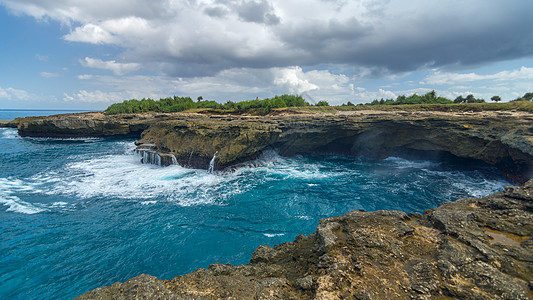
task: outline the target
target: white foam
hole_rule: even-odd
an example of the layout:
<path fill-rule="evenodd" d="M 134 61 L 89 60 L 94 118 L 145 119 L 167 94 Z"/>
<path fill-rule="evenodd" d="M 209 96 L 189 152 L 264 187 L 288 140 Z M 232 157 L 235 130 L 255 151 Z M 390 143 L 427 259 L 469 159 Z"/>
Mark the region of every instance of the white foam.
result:
<path fill-rule="evenodd" d="M 270 238 L 279 236 L 283 236 L 286 234 L 282 233 L 274 234 L 267 233 L 262 234 L 266 236 L 266 237 L 270 237 Z"/>
<path fill-rule="evenodd" d="M 12 128 L 0 128 L 0 138 L 3 139 L 15 139 L 20 138 L 16 129 Z"/>
<path fill-rule="evenodd" d="M 389 157 L 384 160 L 386 161 L 394 163 L 398 168 L 407 168 L 424 169 L 434 167 L 439 165 L 439 163 L 425 160 L 409 160 L 398 157 Z"/>
<path fill-rule="evenodd" d="M 61 141 L 82 142 L 89 143 L 98 142 L 103 140 L 103 138 L 93 137 L 89 137 L 69 138 L 49 137 L 32 137 L 28 139 L 31 139 L 37 141 Z"/>
<path fill-rule="evenodd" d="M 72 195 L 84 199 L 94 197 L 111 197 L 127 199 L 139 199 L 145 202 L 162 198 L 183 206 L 206 204 L 213 204 L 221 199 L 220 194 L 224 198 L 240 192 L 240 188 L 236 185 L 234 176 L 225 176 L 229 174 L 210 174 L 204 170 L 192 170 L 176 166 L 163 167 L 140 163 L 138 157 L 128 150 L 126 154 L 118 155 L 110 155 L 92 159 L 77 161 L 67 164 L 63 170 L 54 173 L 38 174 L 31 179 L 36 182 L 42 182 L 52 187 L 44 193 L 53 195 L 62 194 Z"/>
<path fill-rule="evenodd" d="M 158 202 L 156 201 L 144 201 L 140 203 L 143 205 L 150 205 L 155 204 Z"/>
<path fill-rule="evenodd" d="M 265 175 L 278 178 L 289 179 L 312 180 L 321 180 L 343 176 L 346 172 L 340 172 L 324 171 L 324 166 L 317 162 L 309 163 L 304 157 L 296 158 L 283 158 L 276 152 L 272 150 L 268 150 L 263 152 L 261 156 L 257 160 L 241 165 L 241 168 L 237 169 L 236 173 L 240 174 L 244 172 L 265 173 Z"/>
<path fill-rule="evenodd" d="M 13 194 L 24 192 L 39 192 L 34 187 L 34 185 L 30 184 L 18 179 L 6 178 L 0 178 L 0 203 L 8 207 L 6 210 L 16 212 L 27 214 L 33 214 L 41 212 L 46 210 L 42 204 L 36 203 L 33 204 L 22 200 L 17 196 Z"/>

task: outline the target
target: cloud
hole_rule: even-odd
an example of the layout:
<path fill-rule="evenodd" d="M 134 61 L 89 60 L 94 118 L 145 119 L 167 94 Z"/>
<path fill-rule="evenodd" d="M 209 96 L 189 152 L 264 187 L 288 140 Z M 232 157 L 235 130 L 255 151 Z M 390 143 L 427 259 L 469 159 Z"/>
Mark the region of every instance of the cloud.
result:
<path fill-rule="evenodd" d="M 300 94 L 311 91 L 320 89 L 317 85 L 311 83 L 306 79 L 302 70 L 300 67 L 294 67 L 281 69 L 274 71 L 277 73 L 274 82 L 275 85 L 282 86 L 286 87 L 289 92 L 294 94 Z"/>
<path fill-rule="evenodd" d="M 439 85 L 448 85 L 463 84 L 467 82 L 487 81 L 493 81 L 497 82 L 506 81 L 529 80 L 533 80 L 533 68 L 530 68 L 522 66 L 520 69 L 503 71 L 492 74 L 482 75 L 474 73 L 457 73 L 436 71 L 427 77 L 421 82 L 422 84 Z"/>
<path fill-rule="evenodd" d="M 533 1 L 514 1 L 511 5 L 507 0 L 438 1 L 416 0 L 410 1 L 390 0 L 340 1 L 308 0 L 304 3 L 276 0 L 223 0 L 168 1 L 164 0 L 145 1 L 59 0 L 3 0 L 4 5 L 14 12 L 40 18 L 48 18 L 68 24 L 72 29 L 63 39 L 73 42 L 113 45 L 123 49 L 124 63 L 138 63 L 151 70 L 178 77 L 213 76 L 221 71 L 239 68 L 257 69 L 286 68 L 291 66 L 344 65 L 375 70 L 369 75 L 377 76 L 415 71 L 421 68 L 437 68 L 452 66 L 459 68 L 488 64 L 499 61 L 533 56 L 533 31 L 529 30 L 530 13 L 533 9 Z"/>
<path fill-rule="evenodd" d="M 72 32 L 64 36 L 65 40 L 76 42 L 83 42 L 95 44 L 109 44 L 113 42 L 113 36 L 108 32 L 99 26 L 92 24 L 85 24 L 84 26 L 78 27 Z"/>
<path fill-rule="evenodd" d="M 141 66 L 141 65 L 137 63 L 118 63 L 114 60 L 108 61 L 104 61 L 100 59 L 96 59 L 85 57 L 85 60 L 80 60 L 80 64 L 86 67 L 93 68 L 109 70 L 118 75 L 122 75 L 134 71 L 138 70 Z"/>
<path fill-rule="evenodd" d="M 60 75 L 57 73 L 46 72 L 42 72 L 41 71 L 40 76 L 46 78 L 52 78 L 57 77 Z"/>
<path fill-rule="evenodd" d="M 93 78 L 93 75 L 89 74 L 80 74 L 82 75 L 78 75 L 77 78 L 81 80 L 88 80 Z"/>
<path fill-rule="evenodd" d="M 31 98 L 31 95 L 27 91 L 19 89 L 11 88 L 12 87 L 4 89 L 0 87 L 0 99 L 17 100 L 27 100 Z"/>
<path fill-rule="evenodd" d="M 349 100 L 354 89 L 353 84 L 349 78 L 341 74 L 333 74 L 326 70 L 317 70 L 305 71 L 298 67 L 257 69 L 236 68 L 222 71 L 213 76 L 190 78 L 177 78 L 166 76 L 152 76 L 140 75 L 128 76 L 94 75 L 90 76 L 82 75 L 77 76 L 87 83 L 98 87 L 99 91 L 94 93 L 84 90 L 74 93 L 67 93 L 64 98 L 70 101 L 92 101 L 96 103 L 107 103 L 134 98 L 138 99 L 147 97 L 157 99 L 171 95 L 196 97 L 201 95 L 205 99 L 215 100 L 221 102 L 228 100 L 236 101 L 270 97 L 289 93 L 302 94 L 310 101 L 328 100 L 332 103 L 343 103 Z"/>
<path fill-rule="evenodd" d="M 243 1 L 238 5 L 236 7 L 237 12 L 240 19 L 247 22 L 263 23 L 269 25 L 275 25 L 280 23 L 280 17 L 276 15 L 273 9 L 272 5 L 265 0 L 259 1 Z"/>
<path fill-rule="evenodd" d="M 118 92 L 103 92 L 99 90 L 92 91 L 80 90 L 78 93 L 70 94 L 64 93 L 64 97 L 63 100 L 67 102 L 77 102 L 100 103 L 108 103 L 110 104 L 114 102 L 118 102 L 126 99 L 124 98 L 122 93 Z"/>
<path fill-rule="evenodd" d="M 42 55 L 38 54 L 36 54 L 35 57 L 37 59 L 40 61 L 47 62 L 45 61 L 49 61 L 49 57 L 47 56 Z"/>

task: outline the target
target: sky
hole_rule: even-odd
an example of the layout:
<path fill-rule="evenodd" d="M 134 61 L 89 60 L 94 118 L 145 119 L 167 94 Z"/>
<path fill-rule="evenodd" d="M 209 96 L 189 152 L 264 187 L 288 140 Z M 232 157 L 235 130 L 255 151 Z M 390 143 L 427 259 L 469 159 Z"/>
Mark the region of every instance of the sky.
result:
<path fill-rule="evenodd" d="M 506 102 L 533 91 L 533 29 L 531 21 L 533 1 L 529 0 L 304 0 L 0 0 L 0 109 L 48 109 L 101 110 L 113 103 L 129 99 L 158 98 L 176 95 L 226 102 L 270 97 L 283 94 L 299 94 L 312 103 L 324 100 L 335 106 L 350 101 L 356 104 L 435 90 L 437 94 L 452 99 L 470 94 L 487 100 L 497 94 Z"/>

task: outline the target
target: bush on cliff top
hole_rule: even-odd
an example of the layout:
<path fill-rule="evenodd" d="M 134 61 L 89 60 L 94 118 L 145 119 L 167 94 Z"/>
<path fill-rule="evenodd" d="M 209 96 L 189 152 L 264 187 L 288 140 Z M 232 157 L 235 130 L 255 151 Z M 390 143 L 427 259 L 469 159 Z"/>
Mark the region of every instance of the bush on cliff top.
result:
<path fill-rule="evenodd" d="M 228 101 L 224 104 L 217 103 L 216 101 L 202 100 L 202 97 L 199 97 L 196 103 L 189 97 L 173 97 L 163 98 L 157 101 L 150 99 L 135 100 L 137 99 L 128 100 L 110 105 L 105 111 L 106 115 L 133 113 L 156 112 L 179 112 L 191 109 L 206 109 L 229 110 L 240 112 L 246 112 L 252 110 L 258 111 L 264 114 L 268 113 L 272 109 L 277 108 L 306 106 L 310 105 L 303 97 L 294 95 L 283 95 L 260 100 L 258 99 L 238 102 Z"/>

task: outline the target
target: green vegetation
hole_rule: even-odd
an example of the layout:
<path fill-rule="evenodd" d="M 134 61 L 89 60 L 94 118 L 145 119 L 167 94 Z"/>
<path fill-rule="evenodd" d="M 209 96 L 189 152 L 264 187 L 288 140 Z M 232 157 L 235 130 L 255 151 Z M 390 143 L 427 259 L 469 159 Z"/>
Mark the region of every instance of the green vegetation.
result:
<path fill-rule="evenodd" d="M 239 113 L 250 112 L 260 114 L 268 114 L 272 109 L 290 107 L 310 106 L 303 97 L 292 95 L 283 95 L 260 100 L 258 99 L 238 102 L 228 101 L 224 104 L 217 103 L 216 101 L 203 100 L 202 96 L 198 97 L 196 103 L 189 97 L 175 97 L 163 98 L 157 101 L 150 99 L 135 100 L 137 99 L 128 100 L 110 105 L 105 111 L 107 115 L 131 113 L 158 112 L 179 112 L 191 109 L 208 109 Z"/>
<path fill-rule="evenodd" d="M 399 96 L 396 100 L 390 99 L 373 100 L 372 102 L 358 105 L 369 105 L 373 106 L 382 105 L 397 105 L 430 104 L 461 104 L 486 103 L 484 99 L 479 99 L 470 94 L 465 97 L 459 96 L 452 101 L 452 100 L 436 95 L 435 91 L 431 91 L 423 95 L 417 95 L 416 93 L 410 96 Z M 511 101 L 533 101 L 533 92 L 524 94 L 524 96 Z M 502 100 L 500 96 L 494 96 L 490 99 L 495 102 L 499 102 Z M 346 103 L 341 106 L 354 106 L 354 104 L 350 102 Z"/>
<path fill-rule="evenodd" d="M 502 99 L 498 96 L 494 96 L 490 99 L 497 103 L 486 103 L 484 99 L 477 99 L 472 95 L 460 96 L 453 100 L 436 95 L 435 90 L 423 95 L 399 96 L 396 100 L 390 99 L 375 100 L 369 103 L 356 105 L 349 101 L 341 106 L 330 106 L 328 102 L 321 100 L 315 105 L 308 104 L 303 97 L 294 95 L 282 95 L 271 98 L 242 101 L 237 102 L 229 101 L 223 104 L 214 101 L 204 100 L 202 96 L 198 97 L 196 102 L 189 97 L 173 97 L 163 98 L 157 101 L 150 99 L 137 100 L 133 99 L 110 105 L 105 111 L 107 115 L 131 113 L 158 112 L 179 112 L 189 110 L 206 113 L 221 113 L 265 115 L 276 109 L 291 108 L 288 110 L 296 112 L 300 111 L 332 113 L 339 111 L 364 110 L 370 109 L 375 110 L 432 111 L 460 112 L 475 111 L 486 111 L 513 110 L 533 112 L 533 92 L 527 93 L 523 96 L 506 103 L 499 103 Z"/>
<path fill-rule="evenodd" d="M 529 92 L 525 94 L 523 94 L 525 95 L 521 97 L 514 100 L 512 101 L 533 101 L 533 92 Z"/>
<path fill-rule="evenodd" d="M 425 104 L 441 104 L 464 103 L 482 103 L 486 102 L 482 99 L 477 99 L 472 95 L 468 95 L 465 99 L 461 96 L 458 97 L 453 101 L 444 97 L 438 96 L 434 90 L 423 95 L 417 95 L 416 93 L 410 96 L 403 96 L 405 95 L 398 96 L 396 100 L 391 99 L 387 99 L 375 100 L 369 103 L 364 104 L 367 105 L 402 105 Z M 349 101 L 345 106 L 353 105 Z"/>
<path fill-rule="evenodd" d="M 493 111 L 510 111 L 512 110 L 533 112 L 533 101 L 511 101 L 506 103 L 466 103 L 454 104 L 456 103 L 448 104 L 418 104 L 396 105 L 359 105 L 349 106 L 347 105 L 334 107 L 340 111 L 355 111 L 368 110 L 391 111 L 407 111 L 411 112 L 424 111 L 458 112 L 470 112 Z M 308 110 L 308 108 L 300 108 L 303 109 Z"/>

